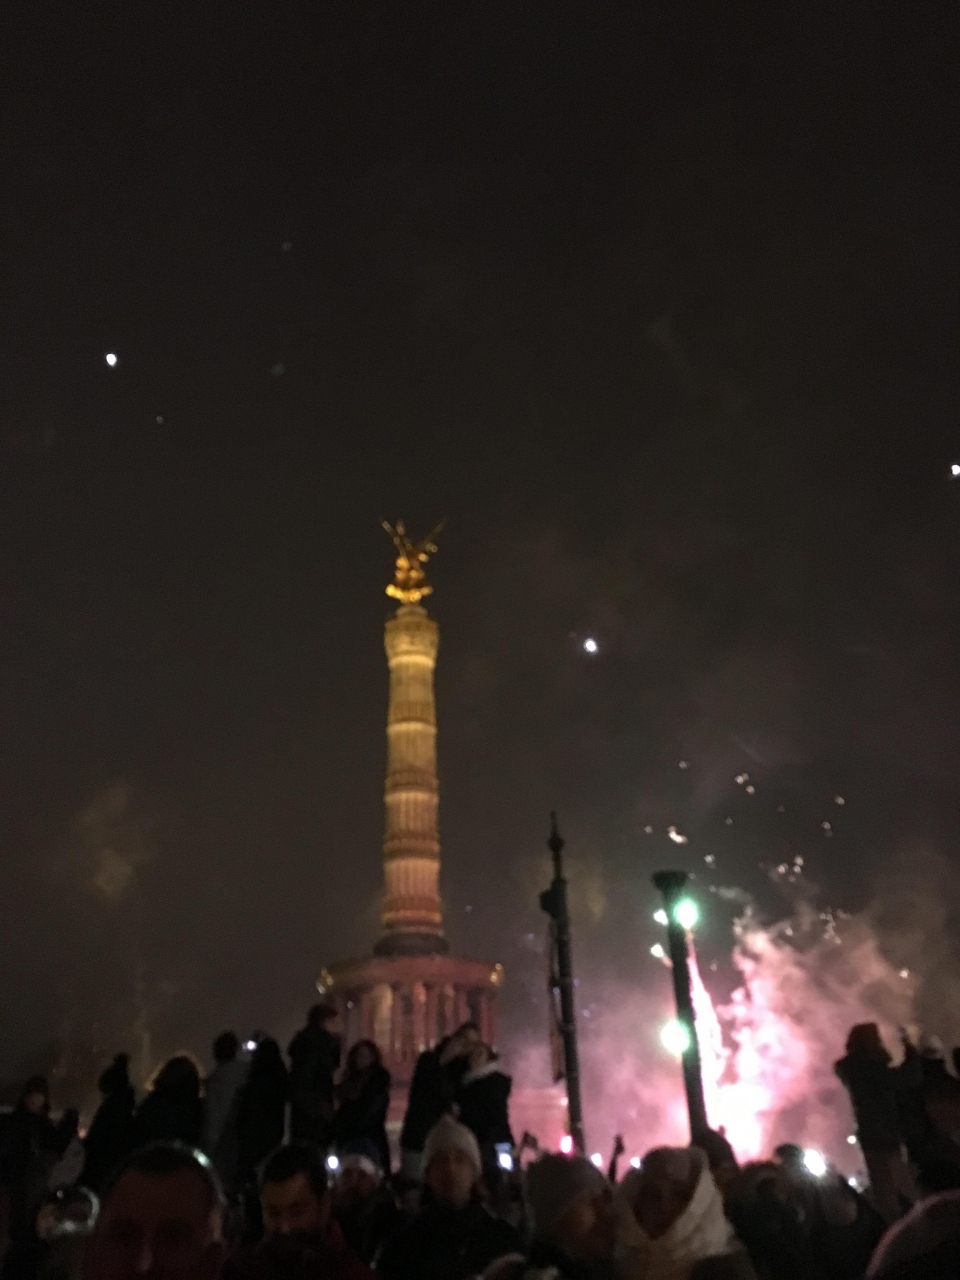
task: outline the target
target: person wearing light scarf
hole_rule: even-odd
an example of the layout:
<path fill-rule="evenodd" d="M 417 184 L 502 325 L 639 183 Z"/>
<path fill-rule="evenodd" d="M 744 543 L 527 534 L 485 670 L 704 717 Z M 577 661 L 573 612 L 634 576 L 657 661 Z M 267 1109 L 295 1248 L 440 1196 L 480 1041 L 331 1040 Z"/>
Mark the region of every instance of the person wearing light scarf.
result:
<path fill-rule="evenodd" d="M 658 1148 L 647 1154 L 640 1169 L 628 1172 L 620 1187 L 637 1223 L 639 1237 L 631 1250 L 632 1271 L 647 1280 L 756 1280 L 752 1264 L 725 1216 L 722 1198 L 711 1174 L 705 1154 L 697 1148 Z"/>

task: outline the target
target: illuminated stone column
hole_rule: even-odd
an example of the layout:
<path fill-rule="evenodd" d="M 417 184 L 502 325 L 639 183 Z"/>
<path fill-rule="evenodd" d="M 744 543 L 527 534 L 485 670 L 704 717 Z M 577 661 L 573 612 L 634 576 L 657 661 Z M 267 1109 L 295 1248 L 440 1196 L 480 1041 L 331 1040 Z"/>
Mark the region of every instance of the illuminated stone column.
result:
<path fill-rule="evenodd" d="M 434 693 L 434 672 L 438 647 L 438 626 L 421 604 L 403 603 L 385 625 L 385 645 L 390 673 L 385 804 L 383 935 L 376 949 L 378 954 L 428 954 L 446 951 L 439 891 L 440 846 L 438 828 L 438 788 L 436 764 L 436 723 Z"/>

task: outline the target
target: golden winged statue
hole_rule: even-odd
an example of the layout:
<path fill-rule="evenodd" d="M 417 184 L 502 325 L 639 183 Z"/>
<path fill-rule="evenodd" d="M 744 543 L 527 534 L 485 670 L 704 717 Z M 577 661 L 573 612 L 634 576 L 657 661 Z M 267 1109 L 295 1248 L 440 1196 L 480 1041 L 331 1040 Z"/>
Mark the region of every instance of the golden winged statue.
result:
<path fill-rule="evenodd" d="M 406 604 L 416 604 L 424 597 L 432 593 L 432 588 L 426 580 L 424 566 L 437 549 L 434 539 L 442 530 L 444 522 L 439 523 L 425 538 L 415 542 L 407 535 L 404 520 L 397 519 L 395 526 L 384 520 L 381 525 L 390 536 L 397 550 L 397 555 L 394 581 L 387 586 L 385 594 Z"/>

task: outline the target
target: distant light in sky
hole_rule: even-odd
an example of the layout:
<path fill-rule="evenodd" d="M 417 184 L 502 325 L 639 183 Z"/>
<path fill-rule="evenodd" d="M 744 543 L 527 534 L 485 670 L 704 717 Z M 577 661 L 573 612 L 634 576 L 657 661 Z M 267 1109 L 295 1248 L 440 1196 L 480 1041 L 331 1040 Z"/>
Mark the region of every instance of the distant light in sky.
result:
<path fill-rule="evenodd" d="M 111 352 L 105 355 L 105 361 L 109 367 L 113 367 L 117 365 L 118 361 L 118 358 L 116 354 Z"/>
<path fill-rule="evenodd" d="M 686 1027 L 677 1020 L 671 1020 L 665 1024 L 660 1033 L 660 1040 L 663 1047 L 673 1055 L 679 1057 L 689 1049 L 691 1041 Z"/>
<path fill-rule="evenodd" d="M 910 975 L 909 969 L 904 968 L 899 971 L 899 976 L 903 979 L 908 979 Z"/>
<path fill-rule="evenodd" d="M 665 950 L 661 944 L 657 943 L 650 948 L 650 953 L 654 958 L 661 959 L 665 958 Z"/>
<path fill-rule="evenodd" d="M 951 465 L 951 475 L 955 478 L 960 477 L 960 464 L 955 463 Z"/>
<path fill-rule="evenodd" d="M 745 787 L 745 792 L 751 795 L 755 794 L 755 788 L 751 783 Z"/>
<path fill-rule="evenodd" d="M 738 785 L 742 785 L 749 781 L 749 775 L 746 773 L 742 773 L 736 776 L 735 781 Z"/>
<path fill-rule="evenodd" d="M 573 1151 L 573 1140 L 571 1135 L 566 1134 L 561 1137 L 559 1145 L 561 1153 L 565 1155 L 570 1155 Z"/>
<path fill-rule="evenodd" d="M 599 649 L 598 643 L 593 637 L 588 637 L 583 642 L 582 646 L 584 651 L 589 654 L 596 654 Z"/>
<path fill-rule="evenodd" d="M 675 843 L 680 844 L 685 844 L 688 842 L 688 838 L 677 830 L 674 826 L 670 826 L 667 833 L 669 838 Z"/>
<path fill-rule="evenodd" d="M 329 1171 L 335 1173 L 340 1168 L 340 1162 L 338 1157 L 334 1154 L 329 1154 L 326 1159 L 326 1166 Z"/>
<path fill-rule="evenodd" d="M 665 910 L 661 908 L 655 912 L 653 918 L 656 923 L 665 927 L 668 923 L 668 918 Z"/>
<path fill-rule="evenodd" d="M 653 828 L 651 825 L 647 825 L 643 828 L 646 834 L 653 834 Z"/>
<path fill-rule="evenodd" d="M 842 807 L 845 803 L 845 798 L 839 795 L 835 795 L 834 800 L 835 804 Z"/>
<path fill-rule="evenodd" d="M 826 1174 L 828 1169 L 827 1163 L 824 1157 L 819 1151 L 812 1149 L 808 1149 L 804 1151 L 803 1158 L 804 1167 L 813 1177 L 820 1178 Z"/>
<path fill-rule="evenodd" d="M 848 1135 L 846 1140 L 849 1145 L 856 1145 L 857 1141 L 856 1135 L 852 1134 Z"/>
<path fill-rule="evenodd" d="M 601 1169 L 603 1166 L 603 1159 L 602 1154 L 598 1152 L 594 1152 L 590 1158 L 591 1162 L 596 1168 Z"/>
<path fill-rule="evenodd" d="M 678 767 L 682 770 L 686 770 L 689 766 L 687 761 L 681 760 Z"/>

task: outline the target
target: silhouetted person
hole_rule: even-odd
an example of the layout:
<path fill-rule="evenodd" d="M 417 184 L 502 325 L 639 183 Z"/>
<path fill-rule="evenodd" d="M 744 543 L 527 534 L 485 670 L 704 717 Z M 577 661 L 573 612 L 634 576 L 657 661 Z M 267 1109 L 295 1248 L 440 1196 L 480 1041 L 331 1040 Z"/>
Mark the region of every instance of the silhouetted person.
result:
<path fill-rule="evenodd" d="M 420 1176 L 421 1158 L 427 1136 L 439 1119 L 451 1110 L 460 1083 L 468 1067 L 468 1056 L 481 1039 L 479 1029 L 474 1022 L 466 1022 L 450 1036 L 440 1041 L 434 1049 L 424 1051 L 419 1055 L 411 1082 L 401 1136 L 402 1173 L 409 1178 Z"/>
<path fill-rule="evenodd" d="M 390 1173 L 390 1152 L 385 1128 L 390 1096 L 391 1076 L 383 1065 L 380 1050 L 372 1040 L 360 1040 L 352 1046 L 347 1056 L 343 1075 L 335 1090 L 336 1109 L 331 1128 L 332 1139 L 338 1148 L 359 1139 L 369 1139 L 377 1148 L 381 1167 L 386 1173 Z"/>
<path fill-rule="evenodd" d="M 155 1077 L 150 1091 L 137 1110 L 134 1122 L 135 1143 L 138 1147 L 157 1141 L 180 1142 L 191 1147 L 198 1147 L 201 1140 L 203 1112 L 200 1091 L 201 1085 L 199 1071 L 194 1061 L 186 1055 L 177 1055 L 166 1062 Z"/>
<path fill-rule="evenodd" d="M 56 1126 L 49 1118 L 50 1104 L 47 1080 L 40 1075 L 31 1077 L 25 1082 L 14 1110 L 5 1122 L 0 1143 L 0 1183 L 7 1196 L 9 1247 L 4 1261 L 3 1280 L 31 1280 L 41 1255 L 35 1226 L 37 1213 L 47 1193 L 47 1179 L 53 1167 L 76 1134 L 78 1118 L 75 1111 L 68 1111 Z"/>
<path fill-rule="evenodd" d="M 153 1143 L 130 1156 L 105 1191 L 99 1215 L 83 1259 L 83 1280 L 218 1280 L 226 1253 L 223 1235 L 225 1205 L 222 1190 L 208 1161 L 194 1150 L 177 1143 Z"/>
<path fill-rule="evenodd" d="M 897 1088 L 903 1085 L 891 1063 L 891 1058 L 883 1044 L 876 1022 L 855 1025 L 848 1035 L 846 1056 L 835 1064 L 836 1073 L 848 1090 L 857 1125 L 857 1136 L 868 1170 L 873 1198 L 877 1208 L 886 1221 L 892 1222 L 916 1200 L 916 1189 L 903 1153 L 903 1140 L 898 1113 Z"/>
<path fill-rule="evenodd" d="M 318 1003 L 309 1010 L 306 1026 L 295 1035 L 289 1047 L 291 1104 L 291 1137 L 296 1142 L 326 1143 L 329 1138 L 329 1127 L 334 1113 L 334 1077 L 341 1060 L 341 1040 L 330 1028 L 337 1015 L 333 1005 Z"/>
<path fill-rule="evenodd" d="M 247 1077 L 238 1097 L 237 1124 L 239 1155 L 239 1180 L 246 1183 L 266 1157 L 282 1143 L 285 1130 L 286 1109 L 289 1093 L 289 1082 L 286 1068 L 277 1042 L 271 1038 L 265 1038 L 258 1043 L 251 1060 Z"/>
<path fill-rule="evenodd" d="M 99 1194 L 113 1170 L 132 1150 L 134 1142 L 135 1093 L 129 1077 L 129 1055 L 118 1054 L 100 1076 L 98 1086 L 103 1098 L 84 1140 L 85 1160 L 81 1182 Z"/>
<path fill-rule="evenodd" d="M 481 1042 L 472 1048 L 467 1059 L 467 1069 L 462 1078 L 456 1097 L 460 1121 L 474 1133 L 480 1146 L 485 1171 L 489 1174 L 497 1169 L 496 1146 L 503 1143 L 513 1147 L 513 1136 L 510 1128 L 508 1106 L 512 1083 L 512 1078 L 500 1069 L 498 1057 L 489 1046 Z"/>
<path fill-rule="evenodd" d="M 347 1246 L 332 1213 L 323 1154 L 314 1144 L 290 1144 L 276 1150 L 264 1166 L 260 1182 L 260 1195 L 264 1237 L 261 1243 L 241 1250 L 227 1263 L 222 1280 L 373 1280 L 370 1271 Z"/>
<path fill-rule="evenodd" d="M 239 1154 L 238 1129 L 238 1110 L 240 1092 L 249 1072 L 250 1060 L 241 1054 L 239 1041 L 235 1033 L 227 1031 L 218 1036 L 213 1044 L 214 1068 L 206 1080 L 204 1092 L 203 1148 L 213 1163 L 224 1187 L 230 1192 L 236 1182 Z"/>

